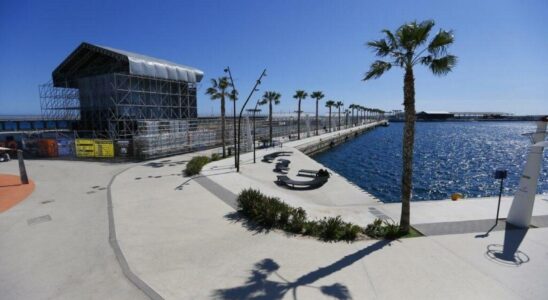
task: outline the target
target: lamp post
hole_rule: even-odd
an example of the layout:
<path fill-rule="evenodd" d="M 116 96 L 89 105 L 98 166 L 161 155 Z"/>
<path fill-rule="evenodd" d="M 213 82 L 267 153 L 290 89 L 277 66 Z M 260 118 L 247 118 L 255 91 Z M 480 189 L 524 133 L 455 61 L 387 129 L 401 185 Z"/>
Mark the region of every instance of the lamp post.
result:
<path fill-rule="evenodd" d="M 237 95 L 237 91 L 235 87 L 233 79 L 230 68 L 228 65 L 224 70 L 224 72 L 229 74 L 230 81 L 231 81 L 232 90 L 232 94 L 230 97 L 233 101 L 233 136 L 234 146 L 235 166 L 237 167 L 238 162 L 237 159 L 237 152 L 236 147 L 237 149 L 236 130 L 236 107 Z"/>
<path fill-rule="evenodd" d="M 251 90 L 250 93 L 241 108 L 238 120 L 238 131 L 237 140 L 236 161 L 236 169 L 238 173 L 240 169 L 239 159 L 240 149 L 240 138 L 241 136 L 240 131 L 242 114 L 248 102 L 255 91 L 258 91 L 257 87 L 261 84 L 261 80 L 265 75 L 266 77 L 266 70 L 265 68 L 257 80 L 254 86 Z"/>
<path fill-rule="evenodd" d="M 252 117 L 253 127 L 253 163 L 256 163 L 256 124 L 255 119 L 256 121 L 256 113 L 261 111 L 261 109 L 257 109 L 257 107 L 259 103 L 260 100 L 258 100 L 256 105 L 254 109 L 247 109 L 246 111 L 253 113 Z"/>
<path fill-rule="evenodd" d="M 500 186 L 498 202 L 495 226 L 498 224 L 499 215 L 501 198 L 502 193 L 503 189 L 503 182 L 506 177 L 507 179 L 507 170 L 505 169 L 500 168 L 496 170 L 494 174 L 495 179 L 499 179 L 500 181 Z"/>

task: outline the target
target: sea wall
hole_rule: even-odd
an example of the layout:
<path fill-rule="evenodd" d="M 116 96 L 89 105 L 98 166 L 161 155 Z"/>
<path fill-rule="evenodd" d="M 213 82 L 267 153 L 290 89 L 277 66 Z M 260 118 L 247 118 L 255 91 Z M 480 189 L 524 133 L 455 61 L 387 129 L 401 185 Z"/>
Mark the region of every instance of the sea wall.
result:
<path fill-rule="evenodd" d="M 296 146 L 297 149 L 304 153 L 308 155 L 314 155 L 332 148 L 345 142 L 357 137 L 362 134 L 374 129 L 379 126 L 385 126 L 389 123 L 386 119 L 368 124 L 364 126 L 358 127 L 349 131 L 342 132 L 336 135 L 318 139 L 301 145 Z"/>

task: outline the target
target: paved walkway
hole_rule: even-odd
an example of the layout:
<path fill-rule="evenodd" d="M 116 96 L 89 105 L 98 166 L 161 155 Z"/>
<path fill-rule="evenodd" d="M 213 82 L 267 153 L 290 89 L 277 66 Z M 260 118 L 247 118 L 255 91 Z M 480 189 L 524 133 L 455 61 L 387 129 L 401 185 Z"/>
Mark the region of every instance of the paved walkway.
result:
<path fill-rule="evenodd" d="M 120 164 L 59 161 L 49 160 L 27 160 L 26 165 L 29 176 L 36 184 L 36 189 L 28 198 L 0 214 L 0 300 L 23 299 L 147 299 L 147 297 L 124 276 L 108 240 L 108 219 L 106 195 L 106 188 L 113 175 L 129 166 Z M 18 174 L 17 160 L 0 164 L 0 173 Z"/>
<path fill-rule="evenodd" d="M 395 216 L 397 205 L 385 205 L 336 174 L 321 189 L 313 191 L 290 191 L 274 184 L 273 165 L 261 162 L 253 164 L 251 155 L 243 154 L 241 174 L 235 173 L 230 160 L 214 162 L 206 167 L 201 178 L 190 179 L 181 176 L 184 166 L 170 163 L 188 160 L 191 154 L 164 159 L 161 167 L 137 166 L 119 175 L 111 186 L 113 213 L 119 245 L 132 272 L 161 297 L 167 299 L 248 299 L 262 296 L 266 299 L 320 299 L 324 298 L 353 299 L 541 299 L 548 291 L 542 280 L 548 277 L 548 229 L 542 228 L 525 231 L 498 231 L 482 237 L 475 233 L 440 235 L 391 242 L 368 240 L 351 243 L 326 243 L 277 231 L 260 231 L 241 220 L 235 212 L 233 198 L 242 188 L 254 187 L 267 194 L 276 196 L 293 205 L 303 206 L 313 218 L 340 213 L 347 220 L 363 224 L 379 216 Z M 313 160 L 293 148 L 290 167 L 294 170 L 319 167 Z M 428 204 L 414 205 L 413 212 L 419 221 L 426 220 Z M 432 210 L 443 210 L 443 205 L 474 207 L 474 199 L 442 205 Z M 511 262 L 503 259 L 511 248 L 520 248 Z M 445 215 L 466 215 L 457 208 Z M 261 150 L 260 157 L 268 151 Z"/>

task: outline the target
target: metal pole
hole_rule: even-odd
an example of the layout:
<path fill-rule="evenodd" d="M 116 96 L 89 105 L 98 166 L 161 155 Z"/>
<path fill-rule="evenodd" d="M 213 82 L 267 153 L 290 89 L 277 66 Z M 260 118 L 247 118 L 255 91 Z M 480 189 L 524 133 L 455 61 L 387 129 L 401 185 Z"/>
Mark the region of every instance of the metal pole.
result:
<path fill-rule="evenodd" d="M 232 88 L 232 92 L 234 99 L 232 99 L 233 101 L 233 131 L 234 151 L 235 167 L 237 167 L 237 160 L 236 147 L 237 143 L 236 136 L 236 108 L 237 94 L 230 68 L 231 67 L 227 67 L 224 71 L 228 73 L 231 81 Z"/>
<path fill-rule="evenodd" d="M 500 182 L 500 187 L 498 203 L 497 209 L 496 220 L 495 227 L 498 224 L 499 214 L 501 199 L 502 192 L 503 188 L 503 184 L 504 178 L 502 178 Z"/>
<path fill-rule="evenodd" d="M 253 116 L 253 163 L 256 163 L 256 133 L 255 120 L 255 116 L 256 112 L 254 109 Z"/>
<path fill-rule="evenodd" d="M 266 69 L 264 69 L 259 78 L 256 82 L 249 95 L 244 103 L 241 108 L 238 120 L 238 134 L 237 141 L 236 162 L 236 167 L 238 173 L 239 171 L 239 163 L 240 143 L 240 131 L 242 114 L 245 107 L 253 94 L 257 89 L 257 87 L 261 82 L 262 77 L 266 76 Z"/>
<path fill-rule="evenodd" d="M 24 161 L 23 155 L 23 151 L 21 150 L 17 150 L 17 154 L 19 166 L 20 175 L 20 179 L 23 185 L 24 184 L 29 184 L 29 182 L 25 166 Z"/>

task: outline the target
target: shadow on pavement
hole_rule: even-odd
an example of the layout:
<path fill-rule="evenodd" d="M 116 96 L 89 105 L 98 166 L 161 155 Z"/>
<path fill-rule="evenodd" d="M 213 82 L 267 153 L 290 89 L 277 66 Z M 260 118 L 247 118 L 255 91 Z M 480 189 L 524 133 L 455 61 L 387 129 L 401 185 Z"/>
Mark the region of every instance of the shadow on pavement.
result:
<path fill-rule="evenodd" d="M 486 255 L 491 259 L 497 262 L 508 265 L 519 266 L 530 261 L 529 256 L 523 252 L 519 250 L 519 248 L 529 229 L 525 228 L 516 227 L 508 223 L 507 222 L 505 232 L 504 241 L 504 245 L 496 244 L 488 245 Z"/>
<path fill-rule="evenodd" d="M 317 287 L 311 285 L 320 279 L 331 275 L 351 265 L 370 254 L 381 249 L 391 242 L 383 239 L 356 252 L 346 256 L 335 262 L 327 266 L 318 269 L 309 273 L 305 274 L 293 281 L 287 280 L 278 273 L 280 266 L 273 260 L 268 258 L 256 263 L 244 285 L 232 288 L 215 290 L 213 297 L 217 299 L 282 299 L 287 293 L 292 292 L 293 299 L 297 299 L 297 289 L 300 287 L 307 287 L 317 289 L 324 295 L 338 299 L 352 299 L 350 292 L 345 285 L 338 283 Z M 278 279 L 268 278 L 275 275 Z"/>

